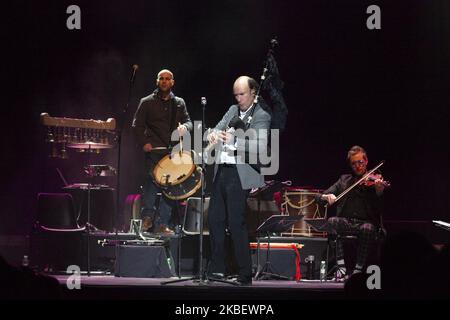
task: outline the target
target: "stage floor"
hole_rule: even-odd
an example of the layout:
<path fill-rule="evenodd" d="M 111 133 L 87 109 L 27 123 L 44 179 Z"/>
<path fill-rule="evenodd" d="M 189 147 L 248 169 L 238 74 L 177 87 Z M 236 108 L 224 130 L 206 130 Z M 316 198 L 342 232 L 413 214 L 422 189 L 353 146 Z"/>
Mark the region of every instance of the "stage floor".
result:
<path fill-rule="evenodd" d="M 71 281 L 67 275 L 56 275 L 55 277 L 61 285 L 68 299 L 103 299 L 108 298 L 121 299 L 192 300 L 204 299 L 211 300 L 220 299 L 233 300 L 237 299 L 260 300 L 336 299 L 344 299 L 343 283 L 302 280 L 298 282 L 283 280 L 257 280 L 250 286 L 237 286 L 219 282 L 201 282 L 190 280 L 168 284 L 163 283 L 167 281 L 180 279 L 178 277 L 166 278 L 144 278 L 116 277 L 112 275 L 82 275 L 80 279 L 81 289 L 75 289 L 69 290 L 67 286 L 67 280 Z"/>

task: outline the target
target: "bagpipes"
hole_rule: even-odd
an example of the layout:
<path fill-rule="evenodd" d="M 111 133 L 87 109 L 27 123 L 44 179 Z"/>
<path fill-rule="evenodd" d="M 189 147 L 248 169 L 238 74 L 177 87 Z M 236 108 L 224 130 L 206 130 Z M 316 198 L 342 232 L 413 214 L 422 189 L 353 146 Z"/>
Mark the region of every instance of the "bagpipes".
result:
<path fill-rule="evenodd" d="M 271 40 L 264 67 L 259 88 L 255 98 L 255 103 L 261 102 L 261 104 L 265 104 L 263 101 L 259 101 L 261 89 L 269 95 L 272 107 L 271 109 L 263 106 L 263 108 L 270 112 L 272 117 L 270 129 L 276 129 L 283 131 L 286 126 L 288 110 L 283 96 L 282 91 L 284 84 L 280 77 L 278 67 L 274 55 L 275 48 L 278 46 L 278 42 L 276 38 Z"/>

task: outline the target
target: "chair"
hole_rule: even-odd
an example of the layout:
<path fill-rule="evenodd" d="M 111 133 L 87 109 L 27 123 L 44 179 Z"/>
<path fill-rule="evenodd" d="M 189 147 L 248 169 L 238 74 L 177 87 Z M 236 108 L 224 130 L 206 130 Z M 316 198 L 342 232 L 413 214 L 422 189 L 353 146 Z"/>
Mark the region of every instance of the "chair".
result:
<path fill-rule="evenodd" d="M 338 267 L 337 262 L 330 271 L 328 270 L 329 258 L 330 260 L 329 253 L 331 243 L 334 247 L 334 251 L 335 259 L 337 256 L 337 241 L 346 242 L 357 241 L 357 234 L 353 233 L 353 232 L 334 234 L 329 230 L 327 234 L 328 234 L 328 241 L 326 257 L 327 261 L 327 276 L 332 275 L 337 271 Z M 378 228 L 374 242 L 377 250 L 376 255 L 379 256 L 379 251 L 380 245 L 386 237 L 386 229 L 384 228 L 383 221 L 382 217 L 380 215 L 380 225 Z M 337 280 L 337 277 L 334 278 Z"/>
<path fill-rule="evenodd" d="M 85 229 L 78 226 L 77 219 L 75 212 L 73 199 L 71 194 L 67 193 L 38 193 L 38 210 L 36 223 L 42 230 L 60 232 L 77 232 Z"/>
<path fill-rule="evenodd" d="M 37 199 L 38 203 L 37 218 L 32 232 L 30 244 L 31 261 L 33 265 L 38 267 L 38 269 L 49 271 L 65 271 L 68 266 L 73 264 L 81 267 L 82 261 L 82 255 L 83 235 L 86 229 L 78 227 L 72 196 L 67 193 L 39 193 Z"/>

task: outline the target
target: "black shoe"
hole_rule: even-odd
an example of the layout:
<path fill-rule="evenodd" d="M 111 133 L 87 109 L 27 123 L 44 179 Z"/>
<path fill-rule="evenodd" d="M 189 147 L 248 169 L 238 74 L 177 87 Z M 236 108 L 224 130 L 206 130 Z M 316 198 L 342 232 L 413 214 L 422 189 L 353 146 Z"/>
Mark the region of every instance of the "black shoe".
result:
<path fill-rule="evenodd" d="M 154 228 L 154 233 L 159 234 L 163 236 L 171 236 L 175 234 L 175 232 L 167 226 L 165 225 L 159 225 Z"/>
<path fill-rule="evenodd" d="M 335 275 L 331 280 L 331 281 L 340 282 L 345 282 L 349 277 L 347 274 L 346 268 L 344 267 L 338 267 L 335 273 Z"/>
<path fill-rule="evenodd" d="M 145 232 L 149 232 L 149 231 L 153 226 L 153 219 L 149 216 L 144 216 L 142 220 L 142 231 Z"/>
<path fill-rule="evenodd" d="M 250 277 L 242 277 L 238 276 L 236 280 L 234 282 L 239 286 L 251 286 L 252 284 L 252 278 Z"/>
<path fill-rule="evenodd" d="M 222 273 L 211 273 L 207 275 L 207 279 L 212 281 L 217 280 L 226 280 L 226 278 L 224 274 Z"/>

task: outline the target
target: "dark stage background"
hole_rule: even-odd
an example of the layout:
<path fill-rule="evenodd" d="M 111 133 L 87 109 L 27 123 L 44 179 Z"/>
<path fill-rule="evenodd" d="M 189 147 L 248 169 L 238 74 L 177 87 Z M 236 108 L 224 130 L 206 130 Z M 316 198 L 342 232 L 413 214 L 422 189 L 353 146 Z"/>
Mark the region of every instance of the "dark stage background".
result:
<path fill-rule="evenodd" d="M 207 126 L 214 126 L 233 101 L 232 84 L 236 77 L 245 74 L 259 79 L 270 39 L 276 35 L 279 41 L 276 56 L 282 79 L 285 83 L 284 95 L 289 111 L 287 128 L 281 137 L 281 164 L 279 174 L 268 179 L 292 180 L 294 185 L 326 188 L 348 169 L 345 160 L 347 150 L 356 143 L 368 151 L 371 167 L 384 158 L 383 174 L 393 184 L 386 196 L 385 219 L 426 220 L 436 219 L 449 220 L 449 145 L 448 141 L 450 60 L 450 4 L 446 1 L 141 1 L 19 1 L 3 6 L 2 94 L 1 157 L 2 177 L 0 207 L 0 234 L 27 234 L 35 218 L 37 192 L 61 191 L 62 183 L 55 168 L 60 168 L 69 182 L 86 182 L 80 171 L 87 160 L 85 156 L 70 151 L 68 160 L 50 160 L 39 120 L 40 113 L 47 112 L 52 116 L 106 120 L 112 116 L 118 119 L 127 99 L 128 82 L 133 64 L 139 64 L 130 107 L 124 119 L 121 176 L 121 203 L 127 194 L 138 192 L 141 176 L 142 153 L 135 146 L 130 127 L 139 99 L 152 92 L 157 72 L 164 67 L 175 73 L 175 93 L 185 98 L 192 120 L 201 120 L 200 96 L 208 97 Z M 381 6 L 381 30 L 368 30 L 366 9 L 371 3 Z M 81 30 L 68 30 L 66 7 L 75 3 L 81 7 Z M 93 163 L 117 165 L 117 148 L 91 159 Z M 101 181 L 115 187 L 116 180 L 109 178 Z"/>

